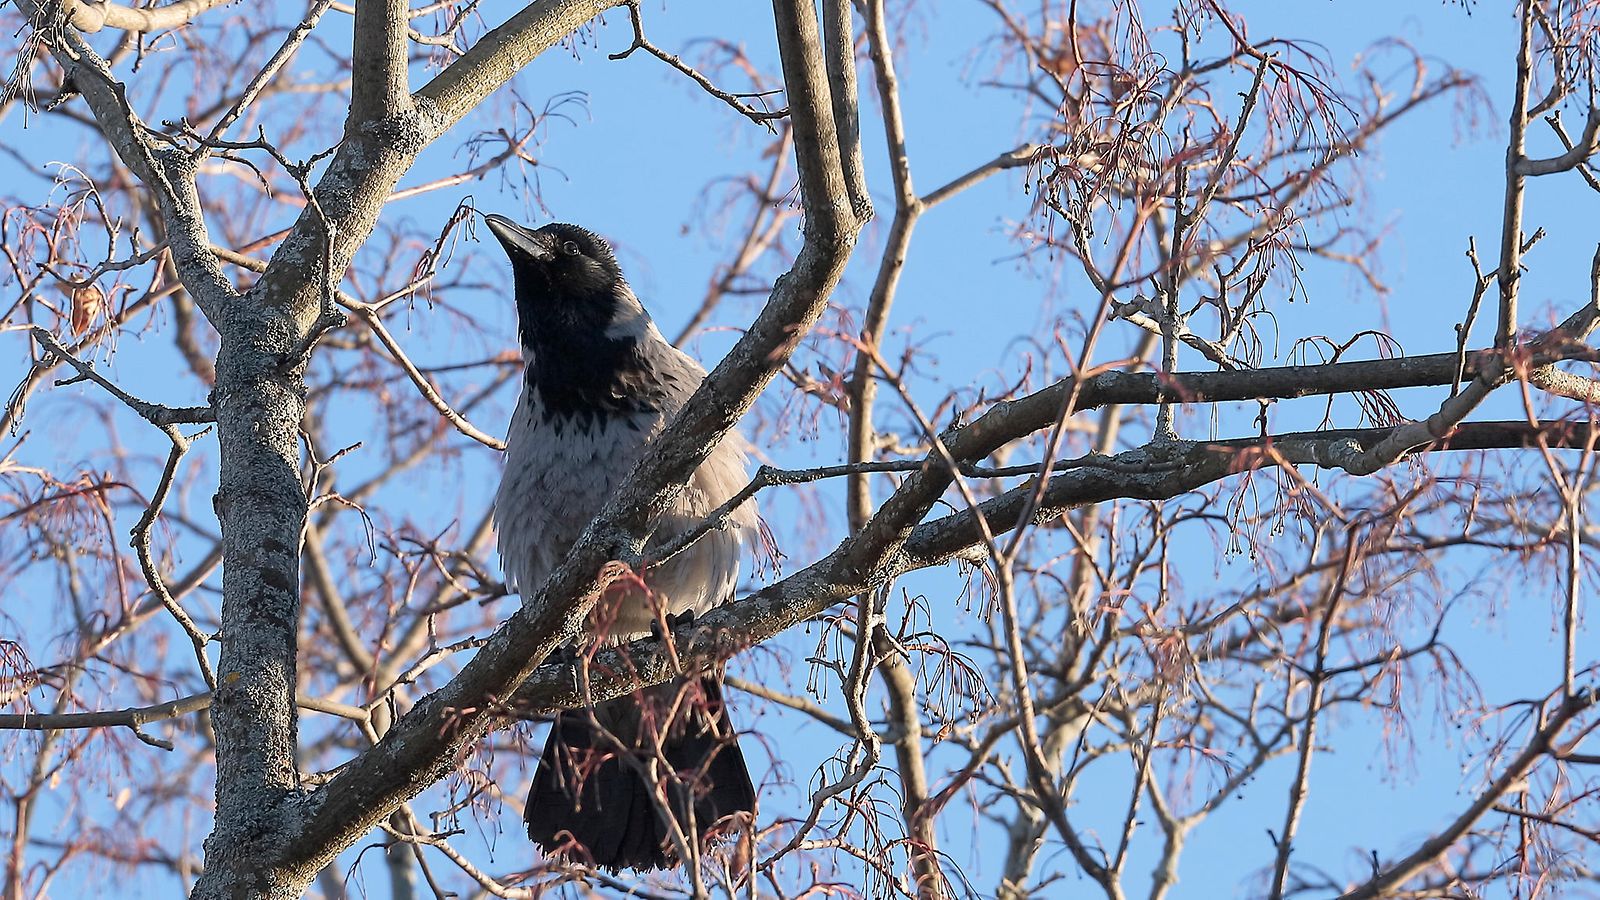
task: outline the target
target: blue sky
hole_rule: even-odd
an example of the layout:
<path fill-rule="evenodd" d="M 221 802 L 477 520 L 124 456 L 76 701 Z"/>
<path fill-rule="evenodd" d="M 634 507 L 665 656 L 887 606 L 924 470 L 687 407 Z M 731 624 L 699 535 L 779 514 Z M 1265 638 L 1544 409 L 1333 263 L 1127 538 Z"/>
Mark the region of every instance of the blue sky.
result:
<path fill-rule="evenodd" d="M 1437 102 L 1402 121 L 1364 157 L 1365 192 L 1348 217 L 1388 235 L 1376 265 L 1392 292 L 1382 298 L 1348 268 L 1309 261 L 1309 299 L 1275 307 L 1282 340 L 1267 362 L 1282 362 L 1292 336 L 1319 332 L 1339 340 L 1364 328 L 1386 328 L 1410 354 L 1449 349 L 1470 292 L 1471 274 L 1462 253 L 1471 234 L 1491 260 L 1499 229 L 1506 107 L 1515 31 L 1503 5 L 1410 4 L 1356 0 L 1238 3 L 1255 33 L 1316 41 L 1343 78 L 1358 55 L 1385 38 L 1404 39 L 1432 63 L 1482 75 L 1488 106 Z M 583 105 L 565 107 L 574 120 L 550 122 L 540 154 L 540 206 L 497 176 L 390 207 L 385 222 L 408 218 L 432 230 L 469 194 L 479 210 L 540 222 L 547 217 L 581 223 L 614 239 L 631 282 L 669 335 L 694 311 L 709 274 L 736 234 L 708 226 L 708 180 L 756 164 L 765 133 L 643 53 L 619 62 L 605 57 L 628 44 L 627 17 L 615 12 L 570 51 L 557 49 L 531 64 L 517 86 L 534 107 L 564 92 L 582 92 Z M 1022 175 L 994 178 L 927 215 L 916 234 L 894 316 L 896 328 L 915 329 L 932 360 L 921 401 L 974 382 L 997 385 L 1022 371 L 1014 340 L 1080 313 L 1081 288 L 1051 278 L 1050 265 L 1021 263 L 1011 226 L 1029 210 Z M 1415 762 L 1394 768 L 1376 717 L 1339 714 L 1325 739 L 1336 751 L 1318 756 L 1299 846 L 1307 861 L 1354 879 L 1365 869 L 1357 846 L 1389 855 L 1452 814 L 1481 773 L 1461 766 L 1460 740 L 1447 716 L 1417 729 Z M 913 171 L 923 192 L 1032 137 L 1010 95 L 981 85 L 996 63 L 971 40 L 993 31 L 992 15 L 978 3 L 950 2 L 914 8 L 899 65 Z M 1557 657 L 1550 618 L 1557 586 L 1497 583 L 1498 571 L 1473 587 L 1490 600 L 1513 594 L 1525 599 L 1498 616 L 1492 603 L 1468 603 L 1451 616 L 1449 637 L 1478 674 L 1491 703 L 1548 689 Z M 1268 770 L 1191 837 L 1176 897 L 1251 897 L 1273 850 L 1265 829 L 1278 827 L 1289 769 L 1286 762 Z M 1523 287 L 1527 322 L 1563 316 L 1583 301 L 1599 197 L 1570 177 L 1535 182 L 1529 193 L 1529 225 L 1550 233 L 1532 254 Z M 773 63 L 768 10 L 756 3 L 718 4 L 715 10 L 646 3 L 647 32 L 655 43 L 694 58 L 694 38 L 713 32 L 742 43 L 759 64 Z M 394 503 L 440 522 L 475 520 L 485 506 L 496 460 L 468 446 L 461 456 L 396 487 L 412 494 Z M 512 310 L 493 289 L 440 300 L 483 313 L 491 336 L 464 338 L 440 328 L 429 306 L 420 303 L 390 324 L 424 366 L 473 357 L 499 331 L 510 345 Z M 839 742 L 817 724 L 758 712 L 741 703 L 741 725 L 766 732 L 787 776 L 802 787 Z M 865 157 L 879 212 L 840 296 L 853 305 L 865 296 L 892 206 L 875 100 L 863 114 Z M 965 833 L 966 812 L 942 820 L 944 846 L 984 894 L 992 890 L 1005 835 L 992 826 Z M 139 338 L 129 337 L 108 364 L 136 392 L 176 404 L 199 402 L 192 384 L 166 382 Z M 786 467 L 837 461 L 844 453 L 824 412 L 819 437 L 765 444 L 763 455 Z M 942 571 L 906 581 L 928 597 L 935 616 L 963 629 L 962 580 Z M 1180 553 L 1181 567 L 1197 584 L 1217 570 L 1219 584 L 1250 581 L 1249 557 L 1216 559 L 1207 543 Z M 36 400 L 27 425 L 46 431 L 93 427 L 93 415 L 66 408 L 77 387 Z M 515 821 L 484 821 L 494 866 L 511 868 L 531 855 Z M 1076 796 L 1076 814 L 1095 822 L 1099 803 L 1118 817 L 1127 779 L 1115 773 Z M 461 163 L 448 138 L 431 149 L 406 183 L 424 182 Z M 381 411 L 345 410 L 334 444 L 352 443 L 382 420 Z M 1286 431 L 1315 422 L 1317 400 L 1275 407 L 1275 426 Z M 810 635 L 793 634 L 777 642 L 802 682 Z M 1431 413 L 1442 393 L 1417 389 L 1396 394 L 1408 415 Z M 695 340 L 691 351 L 710 364 L 733 342 L 724 329 Z M 512 398 L 504 391 L 475 421 L 498 434 Z M 1224 411 L 1222 434 L 1248 433 L 1253 407 Z M 196 471 L 190 501 L 204 511 L 210 490 L 210 463 Z M 1466 584 L 1482 561 L 1464 556 L 1451 562 L 1450 584 Z M 1131 863 L 1129 889 L 1137 896 L 1151 858 L 1145 844 Z M 795 521 L 794 501 L 774 497 L 763 510 L 769 521 Z M 156 897 L 171 887 L 142 870 L 128 885 Z M 374 896 L 385 896 L 376 853 L 361 863 Z M 43 620 L 8 594 L 5 613 L 37 628 Z M 1520 409 L 1507 398 L 1480 412 L 1479 418 L 1515 417 Z M 58 885 L 57 896 L 86 895 L 91 886 L 74 875 Z M 1534 155 L 1557 152 L 1554 140 L 1535 128 Z M 1538 462 L 1509 463 L 1517 477 L 1538 480 Z M 735 325 L 749 317 L 735 305 L 719 313 L 718 324 Z M 15 116 L 1 125 L 9 142 L 26 139 Z M 354 479 L 368 465 L 357 454 L 344 472 Z M 460 131 L 494 124 L 487 113 L 462 124 Z M 799 791 L 777 791 L 787 807 L 800 808 Z M 806 550 L 790 547 L 791 566 L 807 562 Z M 8 350 L 22 347 L 19 334 L 0 334 Z M 1485 317 L 1474 343 L 1487 344 L 1491 329 Z M 1184 423 L 1204 436 L 1205 414 Z M 4 363 L 0 376 L 14 380 L 22 370 Z M 471 380 L 457 380 L 457 397 L 471 392 Z M 431 489 L 436 477 L 453 488 L 446 494 Z M 1116 347 L 1132 336 L 1112 331 Z"/>
<path fill-rule="evenodd" d="M 1284 340 L 1268 361 L 1284 362 L 1289 337 L 1312 332 L 1342 339 L 1363 328 L 1385 328 L 1412 354 L 1451 349 L 1472 278 L 1463 254 L 1470 234 L 1491 259 L 1499 229 L 1506 107 L 1515 31 L 1508 11 L 1482 3 L 1469 14 L 1454 5 L 1339 1 L 1241 4 L 1255 35 L 1279 34 L 1320 44 L 1340 77 L 1350 78 L 1357 57 L 1385 38 L 1406 41 L 1435 67 L 1453 66 L 1482 76 L 1489 105 L 1438 101 L 1402 121 L 1365 155 L 1363 201 L 1347 215 L 1388 234 L 1376 267 L 1393 292 L 1382 298 L 1349 269 L 1313 260 L 1308 263 L 1309 301 L 1274 307 Z M 544 179 L 544 200 L 555 217 L 580 221 L 622 240 L 629 274 L 668 334 L 695 307 L 703 273 L 724 246 L 693 219 L 704 176 L 749 153 L 754 128 L 646 58 L 609 62 L 598 49 L 583 48 L 576 59 L 553 52 L 530 67 L 529 81 L 551 89 L 587 92 L 591 120 L 554 133 L 548 149 L 567 177 Z M 933 333 L 927 345 L 946 388 L 984 374 L 991 382 L 1020 371 L 1012 339 L 1073 311 L 1074 289 L 1051 281 L 1047 267 L 1018 263 L 1010 226 L 1027 210 L 1021 175 L 994 178 L 924 218 L 913 244 L 895 313 L 895 324 Z M 1374 719 L 1337 714 L 1326 738 L 1336 751 L 1318 756 L 1299 845 L 1305 860 L 1354 879 L 1366 869 L 1361 847 L 1387 855 L 1436 827 L 1457 809 L 1482 773 L 1461 766 L 1462 737 L 1446 718 L 1422 717 L 1414 755 L 1386 740 Z M 1028 138 L 1011 97 L 979 86 L 995 63 L 969 41 L 993 26 L 979 4 L 948 3 L 916 10 L 899 67 L 913 173 L 922 192 Z M 1267 828 L 1278 830 L 1290 767 L 1285 763 L 1269 769 L 1194 835 L 1180 870 L 1178 897 L 1251 896 L 1272 853 Z M 1479 675 L 1491 703 L 1546 690 L 1558 656 L 1551 624 L 1555 584 L 1508 615 L 1493 615 L 1493 604 L 1465 605 L 1451 617 L 1451 640 Z M 1565 314 L 1584 299 L 1597 199 L 1572 177 L 1534 184 L 1529 195 L 1529 228 L 1544 226 L 1550 234 L 1531 256 L 1523 293 L 1530 323 Z M 860 302 L 892 207 L 875 104 L 868 99 L 862 138 L 879 215 L 844 294 Z M 991 828 L 967 836 L 958 813 L 942 821 L 947 851 L 972 864 L 975 884 L 991 886 L 1003 836 Z M 794 741 L 778 738 L 787 769 L 803 783 L 835 745 L 834 735 L 815 724 L 798 723 Z M 756 3 L 719 8 L 717 33 L 739 36 L 756 59 L 772 58 L 764 10 Z M 646 19 L 652 41 L 677 48 L 705 32 L 705 23 L 676 5 Z M 1097 801 L 1119 811 L 1128 787 L 1123 774 L 1076 798 L 1091 822 Z M 771 450 L 785 464 L 836 459 L 841 450 L 825 438 L 817 446 Z M 1317 400 L 1274 410 L 1279 428 L 1305 427 L 1321 410 Z M 909 581 L 938 609 L 953 589 L 947 573 Z M 1407 414 L 1427 415 L 1439 391 L 1398 392 Z M 626 26 L 619 20 L 596 33 L 601 50 L 622 42 Z M 714 360 L 729 337 L 712 335 L 694 345 L 701 356 Z M 1540 156 L 1560 151 L 1552 138 L 1536 128 L 1531 149 Z M 1223 561 L 1223 579 L 1247 577 L 1249 559 Z M 1515 417 L 1521 412 L 1507 397 L 1479 417 Z M 1136 894 L 1147 867 L 1136 849 L 1128 888 Z M 1196 577 L 1218 565 L 1203 547 L 1192 562 Z M 1404 59 L 1393 53 L 1389 67 L 1404 86 Z M 1476 584 L 1490 599 L 1511 585 Z M 1479 345 L 1490 337 L 1486 318 L 1476 332 Z M 809 637 L 783 640 L 799 654 Z M 1457 560 L 1465 573 L 1483 561 Z"/>

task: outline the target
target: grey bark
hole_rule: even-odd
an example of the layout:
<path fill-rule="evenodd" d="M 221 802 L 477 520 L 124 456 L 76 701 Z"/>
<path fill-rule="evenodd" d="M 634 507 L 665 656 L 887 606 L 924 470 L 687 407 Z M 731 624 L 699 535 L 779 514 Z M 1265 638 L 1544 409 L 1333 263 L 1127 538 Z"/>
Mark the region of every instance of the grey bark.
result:
<path fill-rule="evenodd" d="M 414 94 L 406 87 L 406 2 L 391 0 L 358 4 L 354 94 L 345 135 L 305 210 L 254 286 L 241 296 L 222 275 L 200 212 L 193 160 L 181 150 L 152 144 L 105 64 L 79 36 L 33 0 L 12 0 L 42 30 L 124 164 L 148 187 L 162 212 L 175 271 L 221 337 L 212 402 L 222 455 L 216 506 L 222 529 L 223 601 L 217 689 L 210 703 L 217 748 L 217 812 L 195 898 L 287 898 L 300 896 L 334 857 L 451 769 L 460 752 L 505 720 L 508 703 L 537 711 L 580 704 L 569 668 L 540 664 L 571 637 L 607 584 L 609 562 L 639 563 L 651 512 L 665 506 L 778 371 L 824 310 L 869 212 L 859 174 L 848 15 L 842 3 L 829 3 L 832 25 L 826 43 L 810 0 L 773 0 L 805 213 L 804 245 L 759 317 L 627 479 L 569 558 L 448 684 L 421 700 L 375 745 L 314 790 L 297 783 L 296 689 L 300 541 L 307 520 L 297 437 L 305 406 L 304 364 L 319 332 L 334 323 L 330 293 L 375 225 L 388 195 L 424 148 L 542 51 L 620 0 L 541 0 L 523 8 Z M 933 453 L 843 543 L 816 563 L 672 635 L 681 657 L 701 665 L 720 659 L 907 571 L 970 556 L 983 537 L 979 516 L 997 533 L 1080 505 L 1120 497 L 1165 499 L 1233 474 L 1243 442 L 1170 443 L 1056 468 L 1039 497 L 1026 485 L 944 518 L 924 522 L 956 475 Z M 1454 353 L 1407 359 L 1171 377 L 1109 373 L 1080 382 L 1069 380 L 995 408 L 942 438 L 955 460 L 968 464 L 1071 413 L 1106 404 L 1266 398 L 1451 383 L 1459 361 Z M 1276 437 L 1270 464 L 1309 464 L 1350 469 L 1409 431 L 1366 429 Z M 633 661 L 592 685 L 598 701 L 678 674 L 651 641 L 606 651 Z M 1534 439 L 1527 425 L 1489 422 L 1417 446 L 1524 446 Z M 1553 446 L 1588 441 L 1587 425 L 1546 436 Z M 197 2 L 115 14 L 198 12 L 210 4 Z M 1418 865 L 1413 859 L 1392 868 L 1397 880 Z"/>

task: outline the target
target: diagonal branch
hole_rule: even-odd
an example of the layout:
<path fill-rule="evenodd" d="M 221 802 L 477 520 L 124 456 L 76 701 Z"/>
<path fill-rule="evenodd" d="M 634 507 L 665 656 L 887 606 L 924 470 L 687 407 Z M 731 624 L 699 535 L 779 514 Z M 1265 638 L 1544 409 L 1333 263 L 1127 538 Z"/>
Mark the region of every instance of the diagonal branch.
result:
<path fill-rule="evenodd" d="M 56 360 L 67 364 L 79 374 L 72 381 L 88 380 L 98 385 L 150 424 L 162 429 L 177 424 L 195 424 L 215 422 L 214 411 L 209 407 L 171 407 L 142 400 L 128 393 L 97 371 L 93 365 L 77 358 L 46 329 L 36 325 L 30 330 L 34 340 L 44 349 L 46 356 L 35 365 L 39 368 L 50 368 Z"/>
<path fill-rule="evenodd" d="M 504 450 L 504 442 L 481 430 L 446 401 L 438 389 L 410 358 L 398 341 L 383 323 L 381 309 L 378 304 L 365 303 L 343 292 L 339 292 L 336 298 L 337 303 L 370 329 L 426 402 L 460 433 L 494 450 Z M 221 247 L 214 247 L 213 251 L 226 262 L 257 273 L 264 271 L 268 265 L 259 259 Z"/>
<path fill-rule="evenodd" d="M 127 98 L 124 86 L 113 77 L 107 64 L 74 29 L 65 27 L 58 10 L 41 6 L 38 0 L 12 0 L 38 34 L 43 35 L 63 73 L 81 92 L 100 129 L 121 160 L 155 196 L 165 222 L 174 267 L 185 286 L 209 317 L 218 317 L 237 296 L 212 252 L 195 183 L 196 167 L 188 155 L 175 146 L 152 142 L 154 134 L 134 111 Z"/>
<path fill-rule="evenodd" d="M 65 5 L 71 26 L 81 31 L 93 33 L 108 28 L 134 32 L 152 32 L 177 28 L 188 23 L 201 14 L 214 8 L 236 2 L 238 0 L 178 0 L 164 5 L 140 8 L 128 6 L 106 0 L 68 0 Z"/>
<path fill-rule="evenodd" d="M 709 95 L 721 101 L 755 123 L 763 125 L 773 133 L 778 133 L 770 122 L 786 117 L 788 113 L 787 107 L 776 110 L 758 110 L 741 102 L 744 97 L 761 97 L 765 94 L 735 94 L 718 88 L 709 78 L 683 61 L 681 57 L 663 50 L 649 41 L 644 34 L 640 10 L 637 0 L 627 0 L 626 4 L 634 33 L 631 44 L 625 50 L 610 54 L 608 58 L 614 61 L 626 59 L 637 50 L 642 50 L 665 63 L 691 79 Z"/>
<path fill-rule="evenodd" d="M 528 5 L 482 37 L 464 54 L 416 92 L 416 100 L 430 110 L 439 131 L 449 127 L 473 109 L 542 52 L 605 11 L 624 4 L 624 0 L 539 0 Z"/>
<path fill-rule="evenodd" d="M 377 744 L 350 763 L 306 800 L 307 817 L 283 863 L 314 870 L 452 767 L 459 751 L 490 730 L 505 699 L 554 649 L 577 633 L 589 611 L 620 570 L 612 561 L 637 562 L 653 511 L 665 506 L 790 357 L 802 336 L 820 317 L 848 259 L 861 224 L 845 197 L 815 12 L 804 0 L 775 0 L 775 15 L 785 79 L 791 90 L 791 111 L 806 214 L 804 243 L 790 272 L 778 281 L 765 308 L 725 360 L 717 366 L 606 505 L 603 512 L 544 585 L 488 639 L 485 645 L 447 685 L 420 700 Z M 477 88 L 450 77 L 435 96 L 447 111 Z M 494 57 L 509 65 L 515 52 L 507 49 Z"/>
<path fill-rule="evenodd" d="M 349 121 L 351 126 L 360 127 L 409 110 L 410 102 L 408 83 L 408 0 L 364 0 L 355 7 L 352 59 L 352 93 Z"/>
<path fill-rule="evenodd" d="M 1420 845 L 1414 852 L 1386 867 L 1364 884 L 1341 895 L 1340 900 L 1367 900 L 1385 896 L 1432 864 L 1444 854 L 1488 811 L 1520 782 L 1535 765 L 1550 753 L 1560 734 L 1575 717 L 1600 702 L 1600 690 L 1591 689 L 1567 696 L 1536 730 L 1522 750 L 1478 796 L 1446 827 Z"/>
<path fill-rule="evenodd" d="M 202 152 L 225 136 L 228 130 L 273 81 L 278 73 L 296 53 L 331 5 L 334 0 L 317 0 L 296 25 L 291 28 L 279 48 L 211 128 L 201 147 Z"/>
<path fill-rule="evenodd" d="M 863 568 L 853 563 L 865 538 L 853 535 L 817 562 L 672 632 L 673 647 L 670 651 L 653 638 L 603 650 L 592 659 L 586 693 L 580 692 L 571 665 L 551 663 L 538 668 L 512 698 L 519 716 L 538 715 L 610 699 L 716 663 L 821 614 L 834 605 L 912 571 L 961 559 L 980 559 L 985 541 L 985 522 L 993 535 L 1013 531 L 1027 514 L 1035 521 L 1048 521 L 1075 507 L 1125 498 L 1167 500 L 1252 469 L 1305 464 L 1338 468 L 1341 456 L 1381 442 L 1393 427 L 1300 433 L 1208 443 L 1178 442 L 1132 450 L 1104 459 L 1103 464 L 1070 470 L 1051 477 L 1041 498 L 1026 484 L 965 510 L 909 527 L 899 548 Z M 1594 429 L 1586 423 L 1547 423 L 1536 429 L 1523 422 L 1485 422 L 1462 425 L 1451 438 L 1424 449 L 1431 451 L 1468 451 L 1545 446 L 1583 448 L 1591 445 Z"/>
<path fill-rule="evenodd" d="M 1546 117 L 1546 121 L 1555 133 L 1565 149 L 1571 151 L 1577 146 L 1566 131 L 1560 120 L 1559 112 L 1553 112 Z M 1575 167 L 1581 176 L 1591 189 L 1600 192 L 1600 180 L 1589 165 L 1580 162 Z"/>

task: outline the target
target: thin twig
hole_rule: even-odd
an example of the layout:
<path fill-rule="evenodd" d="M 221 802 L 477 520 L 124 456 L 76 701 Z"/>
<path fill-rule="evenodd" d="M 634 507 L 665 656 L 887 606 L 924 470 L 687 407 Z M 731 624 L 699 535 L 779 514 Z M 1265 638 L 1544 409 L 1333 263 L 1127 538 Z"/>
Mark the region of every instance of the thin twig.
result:
<path fill-rule="evenodd" d="M 65 362 L 79 373 L 76 377 L 58 383 L 64 385 L 83 380 L 93 381 L 166 435 L 172 445 L 159 482 L 140 518 L 131 531 L 130 544 L 135 551 L 143 574 L 151 590 L 190 639 L 201 673 L 209 689 L 215 690 L 217 682 L 205 650 L 210 638 L 192 619 L 170 591 L 154 560 L 151 545 L 151 531 L 176 478 L 178 466 L 193 439 L 201 435 L 184 436 L 176 423 L 214 421 L 214 413 L 209 407 L 174 409 L 135 398 L 96 371 L 92 365 L 75 357 L 64 348 L 49 331 L 39 326 L 31 328 L 32 337 L 43 347 L 47 359 L 51 357 Z"/>
<path fill-rule="evenodd" d="M 195 150 L 196 161 L 216 147 L 217 142 L 274 79 L 279 71 L 294 55 L 332 4 L 333 0 L 318 0 L 284 38 L 284 42 L 246 87 L 228 110 L 219 118 L 206 137 Z"/>
<path fill-rule="evenodd" d="M 1333 632 L 1333 624 L 1357 559 L 1359 536 L 1352 527 L 1346 531 L 1344 552 L 1340 567 L 1334 576 L 1319 625 L 1313 669 L 1309 676 L 1310 691 L 1299 737 L 1298 765 L 1290 789 L 1282 832 L 1278 835 L 1269 900 L 1283 900 L 1288 876 L 1288 867 L 1308 787 L 1310 767 L 1315 748 L 1316 722 L 1323 705 L 1324 692 L 1328 678 L 1327 656 Z"/>
<path fill-rule="evenodd" d="M 1550 754 L 1560 734 L 1574 718 L 1600 701 L 1600 691 L 1592 688 L 1564 697 L 1561 703 L 1543 719 L 1522 749 L 1449 825 L 1425 841 L 1413 852 L 1380 870 L 1366 883 L 1341 895 L 1339 900 L 1370 900 L 1391 895 L 1391 891 L 1422 871 L 1450 849 L 1478 820 L 1516 786 L 1538 762 Z"/>
<path fill-rule="evenodd" d="M 624 4 L 628 10 L 634 33 L 632 43 L 625 50 L 608 55 L 611 60 L 624 60 L 637 50 L 643 50 L 692 79 L 707 93 L 728 105 L 745 117 L 777 134 L 771 121 L 787 117 L 790 112 L 787 107 L 775 110 L 757 110 L 740 101 L 744 98 L 764 99 L 770 92 L 746 93 L 730 93 L 717 88 L 711 80 L 686 63 L 678 56 L 667 52 L 650 43 L 644 35 L 640 10 L 637 0 L 630 0 Z"/>
<path fill-rule="evenodd" d="M 1566 131 L 1559 117 L 1559 110 L 1546 116 L 1545 120 L 1555 133 L 1565 149 L 1569 151 L 1573 150 L 1576 145 Z M 1596 192 L 1600 192 L 1600 178 L 1597 178 L 1591 166 L 1585 163 L 1580 163 L 1574 167 L 1587 184 Z"/>
<path fill-rule="evenodd" d="M 53 334 L 41 326 L 30 327 L 30 334 L 46 352 L 46 356 L 35 364 L 35 368 L 50 368 L 56 360 L 67 364 L 77 371 L 77 377 L 57 383 L 63 385 L 85 380 L 94 382 L 145 420 L 159 428 L 180 424 L 196 424 L 215 422 L 215 412 L 209 407 L 170 407 L 142 400 L 131 395 L 100 374 L 92 364 L 78 359 L 57 341 Z"/>

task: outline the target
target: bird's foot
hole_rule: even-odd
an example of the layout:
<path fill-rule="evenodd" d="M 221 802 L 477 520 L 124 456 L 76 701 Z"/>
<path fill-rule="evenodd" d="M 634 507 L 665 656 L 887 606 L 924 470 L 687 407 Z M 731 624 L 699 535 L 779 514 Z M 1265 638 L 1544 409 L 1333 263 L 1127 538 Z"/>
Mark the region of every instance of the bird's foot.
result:
<path fill-rule="evenodd" d="M 667 632 L 675 630 L 681 626 L 693 626 L 696 616 L 692 609 L 679 614 L 673 614 L 669 613 L 664 616 Z M 651 621 L 651 637 L 658 641 L 663 641 L 667 638 L 667 634 L 663 632 L 661 619 Z"/>

